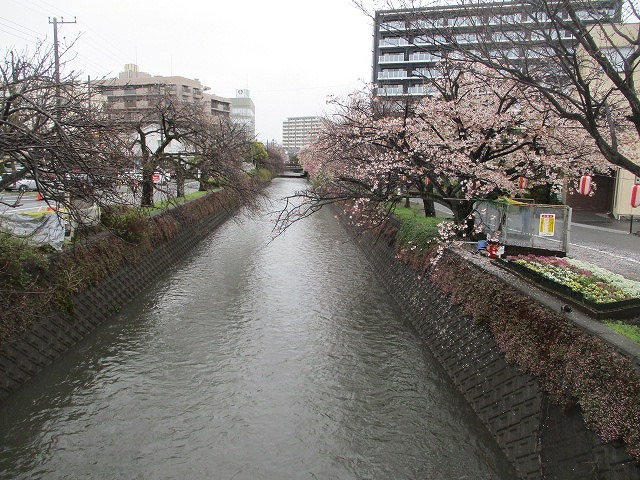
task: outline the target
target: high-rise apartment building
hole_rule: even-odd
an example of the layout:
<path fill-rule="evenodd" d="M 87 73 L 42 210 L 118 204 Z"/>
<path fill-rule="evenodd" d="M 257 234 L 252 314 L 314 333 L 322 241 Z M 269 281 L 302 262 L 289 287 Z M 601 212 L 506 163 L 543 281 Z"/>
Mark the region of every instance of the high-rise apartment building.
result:
<path fill-rule="evenodd" d="M 197 79 L 191 79 L 180 76 L 153 76 L 148 73 L 140 72 L 136 64 L 126 64 L 124 70 L 118 77 L 95 82 L 92 87 L 103 95 L 107 109 L 120 112 L 130 112 L 133 117 L 154 108 L 155 103 L 164 95 L 170 95 L 182 101 L 192 103 L 201 103 L 206 112 L 213 116 L 230 117 L 230 100 L 225 98 L 204 92 L 210 88 L 205 86 Z"/>
<path fill-rule="evenodd" d="M 231 108 L 231 118 L 234 123 L 244 126 L 249 136 L 253 138 L 256 135 L 255 130 L 255 106 L 250 96 L 250 93 L 248 89 L 237 89 L 235 98 L 230 98 Z"/>
<path fill-rule="evenodd" d="M 290 153 L 296 153 L 298 150 L 311 143 L 321 128 L 321 118 L 316 116 L 305 116 L 303 117 L 289 117 L 283 123 L 283 147 Z"/>
<path fill-rule="evenodd" d="M 571 34 L 567 31 L 552 29 L 545 31 L 544 26 L 548 20 L 545 12 L 534 7 L 535 2 L 522 2 L 506 1 L 442 6 L 408 10 L 386 10 L 376 12 L 374 30 L 373 82 L 376 86 L 376 95 L 393 97 L 404 96 L 421 96 L 433 94 L 432 80 L 441 76 L 438 65 L 445 57 L 455 59 L 461 48 L 473 53 L 475 48 L 479 57 L 490 55 L 498 56 L 515 64 L 526 61 L 530 64 L 543 61 L 545 56 L 555 54 L 548 49 L 549 41 L 571 41 Z M 590 2 L 580 2 L 577 13 L 585 24 L 594 23 L 603 18 L 609 21 L 621 21 L 621 0 L 595 0 Z M 559 6 L 561 15 L 567 14 Z"/>

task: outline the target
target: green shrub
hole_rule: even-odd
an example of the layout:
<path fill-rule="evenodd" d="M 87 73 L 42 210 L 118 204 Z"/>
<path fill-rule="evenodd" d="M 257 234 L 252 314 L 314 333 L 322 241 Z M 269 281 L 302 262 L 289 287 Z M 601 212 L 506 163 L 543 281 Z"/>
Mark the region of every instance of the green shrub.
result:
<path fill-rule="evenodd" d="M 0 233 L 0 284 L 18 289 L 29 289 L 33 285 L 38 282 L 41 277 L 46 276 L 50 266 L 49 256 L 46 248 L 35 247 L 21 240 L 6 233 Z"/>
<path fill-rule="evenodd" d="M 442 218 L 432 217 L 426 217 L 417 213 L 412 208 L 396 207 L 394 211 L 394 215 L 399 218 L 401 225 L 397 235 L 397 239 L 400 247 L 404 249 L 415 250 L 422 252 L 428 249 L 439 236 L 439 225 L 442 221 Z"/>
<path fill-rule="evenodd" d="M 113 232 L 117 236 L 130 243 L 139 244 L 144 242 L 148 237 L 148 212 L 144 209 L 140 207 L 118 206 L 111 206 L 103 208 L 101 219 L 103 225 Z"/>

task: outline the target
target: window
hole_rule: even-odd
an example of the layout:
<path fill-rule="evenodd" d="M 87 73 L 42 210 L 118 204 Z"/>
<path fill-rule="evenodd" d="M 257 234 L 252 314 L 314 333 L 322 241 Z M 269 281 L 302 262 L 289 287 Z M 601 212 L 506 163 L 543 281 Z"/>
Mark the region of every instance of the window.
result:
<path fill-rule="evenodd" d="M 408 45 L 408 41 L 404 38 L 400 37 L 387 37 L 389 38 L 384 38 L 380 40 L 379 46 L 381 47 L 390 46 L 406 46 Z"/>
<path fill-rule="evenodd" d="M 495 16 L 490 16 L 488 20 L 489 25 L 516 25 L 522 22 L 522 15 L 519 13 L 512 14 L 508 14 Z"/>
<path fill-rule="evenodd" d="M 432 85 L 413 85 L 408 88 L 408 95 L 434 95 L 438 93 L 438 90 Z"/>
<path fill-rule="evenodd" d="M 478 42 L 478 38 L 476 34 L 470 33 L 467 33 L 463 34 L 459 34 L 454 36 L 454 41 L 459 44 L 474 43 Z"/>
<path fill-rule="evenodd" d="M 530 16 L 523 21 L 530 22 L 543 23 L 548 21 L 548 18 L 546 12 L 537 12 L 529 14 L 529 15 Z"/>
<path fill-rule="evenodd" d="M 449 25 L 453 27 L 457 27 L 474 26 L 479 24 L 479 20 L 478 17 L 457 17 L 455 18 L 449 19 Z"/>
<path fill-rule="evenodd" d="M 399 30 L 403 30 L 405 29 L 405 25 L 404 21 L 388 21 L 390 22 L 385 22 L 380 25 L 380 29 L 383 31 L 389 32 L 393 32 Z"/>
<path fill-rule="evenodd" d="M 426 29 L 438 27 L 443 26 L 445 22 L 444 18 L 435 18 L 431 19 L 426 19 L 412 20 L 409 24 L 411 29 Z"/>
<path fill-rule="evenodd" d="M 554 30 L 546 30 L 544 31 L 538 31 L 540 32 L 535 31 L 531 33 L 531 41 L 558 40 L 558 31 Z"/>
<path fill-rule="evenodd" d="M 440 35 L 434 35 L 432 36 L 425 36 L 415 37 L 413 43 L 416 45 L 440 45 L 445 43 L 445 38 Z"/>
<path fill-rule="evenodd" d="M 438 57 L 432 53 L 428 52 L 414 52 L 409 55 L 409 60 L 414 61 L 437 61 Z"/>
<path fill-rule="evenodd" d="M 442 74 L 440 70 L 436 68 L 420 68 L 413 70 L 413 75 L 422 78 L 439 78 L 443 75 Z"/>
<path fill-rule="evenodd" d="M 505 32 L 497 32 L 492 35 L 494 42 L 509 42 L 520 41 L 524 40 L 524 32 L 518 31 L 507 31 Z"/>
<path fill-rule="evenodd" d="M 516 59 L 520 58 L 521 55 L 519 50 L 517 49 L 506 49 L 504 53 L 508 59 Z"/>

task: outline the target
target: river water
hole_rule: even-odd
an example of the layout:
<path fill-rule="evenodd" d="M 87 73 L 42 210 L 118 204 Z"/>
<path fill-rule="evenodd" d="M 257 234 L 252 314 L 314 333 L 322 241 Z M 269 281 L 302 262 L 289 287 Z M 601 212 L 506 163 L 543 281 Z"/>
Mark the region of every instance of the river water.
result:
<path fill-rule="evenodd" d="M 511 479 L 516 477 L 507 460 L 455 390 L 340 225 L 327 210 L 293 225 L 285 234 L 269 242 L 277 203 L 272 203 L 258 216 L 239 213 L 203 242 L 186 261 L 169 272 L 114 319 L 0 405 L 0 479 Z M 275 179 L 267 192 L 273 201 L 304 186 L 300 179 Z"/>

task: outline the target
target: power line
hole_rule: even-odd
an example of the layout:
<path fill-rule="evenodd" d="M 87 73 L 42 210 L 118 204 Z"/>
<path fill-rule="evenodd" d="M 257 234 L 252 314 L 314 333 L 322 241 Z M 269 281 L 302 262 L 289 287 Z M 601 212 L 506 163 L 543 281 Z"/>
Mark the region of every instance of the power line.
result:
<path fill-rule="evenodd" d="M 35 40 L 32 38 L 27 38 L 22 36 L 22 35 L 9 31 L 5 30 L 2 28 L 0 28 L 0 32 L 6 33 L 6 34 L 17 38 L 26 42 L 32 42 Z"/>
<path fill-rule="evenodd" d="M 40 32 L 38 32 L 25 26 L 3 17 L 0 17 L 0 23 L 4 23 L 7 28 L 10 28 L 20 32 L 21 33 L 26 34 L 32 36 L 40 36 Z M 26 31 L 19 31 L 24 30 Z M 27 33 L 32 32 L 34 33 Z"/>

